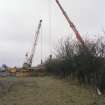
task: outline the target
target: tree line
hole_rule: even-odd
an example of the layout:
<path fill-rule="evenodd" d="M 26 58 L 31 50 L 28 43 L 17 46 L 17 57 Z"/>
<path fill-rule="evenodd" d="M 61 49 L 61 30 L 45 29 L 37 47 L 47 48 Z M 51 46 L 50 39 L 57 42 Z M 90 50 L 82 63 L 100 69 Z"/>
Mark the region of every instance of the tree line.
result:
<path fill-rule="evenodd" d="M 80 42 L 76 42 L 72 43 L 69 39 L 60 42 L 58 47 L 56 56 L 55 58 L 46 60 L 45 65 L 46 65 L 46 69 L 47 73 L 52 75 L 59 76 L 64 78 L 69 77 L 72 79 L 76 79 L 82 84 L 87 84 L 92 86 L 100 90 L 100 92 L 104 93 L 105 91 L 105 43 L 101 41 L 101 38 L 100 38 L 96 41 L 86 41 L 85 44 L 87 48 L 86 48 L 79 43 Z"/>

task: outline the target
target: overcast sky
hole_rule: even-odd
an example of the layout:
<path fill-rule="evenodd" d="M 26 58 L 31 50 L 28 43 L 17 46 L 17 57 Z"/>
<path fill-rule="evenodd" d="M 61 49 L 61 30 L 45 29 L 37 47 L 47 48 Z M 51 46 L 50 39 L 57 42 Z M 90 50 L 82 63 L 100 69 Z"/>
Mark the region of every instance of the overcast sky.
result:
<path fill-rule="evenodd" d="M 37 28 L 37 25 L 40 19 L 43 19 L 42 27 L 38 42 L 37 48 L 35 54 L 33 65 L 40 63 L 41 58 L 44 59 L 51 53 L 53 53 L 59 39 L 68 37 L 69 36 L 70 38 L 73 37 L 75 38 L 75 36 L 72 31 L 72 30 L 69 29 L 69 26 L 61 12 L 58 7 L 55 1 L 56 0 L 0 0 L 0 65 L 5 64 L 9 66 L 22 66 L 25 60 L 25 53 L 30 50 L 32 46 L 34 34 Z M 105 0 L 59 0 L 68 14 L 71 19 L 75 24 L 80 32 L 82 37 L 89 37 L 91 38 L 97 36 L 102 33 L 103 30 L 105 30 Z"/>

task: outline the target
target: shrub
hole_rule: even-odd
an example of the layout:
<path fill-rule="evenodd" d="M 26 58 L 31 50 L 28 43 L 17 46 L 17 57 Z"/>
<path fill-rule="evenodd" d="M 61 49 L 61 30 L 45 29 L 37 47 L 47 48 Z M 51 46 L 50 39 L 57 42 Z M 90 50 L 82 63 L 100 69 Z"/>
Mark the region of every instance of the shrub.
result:
<path fill-rule="evenodd" d="M 57 50 L 56 58 L 49 61 L 49 60 L 46 61 L 46 65 L 47 71 L 48 72 L 51 74 L 58 76 L 66 77 L 71 76 L 69 77 L 77 78 L 80 83 L 89 84 L 95 87 L 97 87 L 103 92 L 105 89 L 105 56 L 105 44 L 98 40 L 99 41 L 93 42 L 89 42 L 89 41 L 85 43 L 86 45 L 86 47 L 83 46 L 77 42 L 74 44 L 69 42 L 68 38 L 67 40 L 60 43 L 59 45 L 60 45 Z"/>

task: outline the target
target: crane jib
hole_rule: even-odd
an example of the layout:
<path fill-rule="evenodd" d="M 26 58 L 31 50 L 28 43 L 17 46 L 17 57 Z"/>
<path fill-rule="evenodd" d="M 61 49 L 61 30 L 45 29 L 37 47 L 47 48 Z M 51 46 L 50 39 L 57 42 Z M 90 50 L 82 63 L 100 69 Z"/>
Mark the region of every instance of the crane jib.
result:
<path fill-rule="evenodd" d="M 34 41 L 31 51 L 30 55 L 26 60 L 26 61 L 23 65 L 23 67 L 31 67 L 34 56 L 37 43 L 38 39 L 41 26 L 42 20 L 40 20 L 38 26 L 37 30 L 35 34 Z"/>
<path fill-rule="evenodd" d="M 57 3 L 59 7 L 66 19 L 69 24 L 70 28 L 72 29 L 75 34 L 78 41 L 84 46 L 84 41 L 81 36 L 80 34 L 73 23 L 70 19 L 69 17 L 63 8 L 58 0 L 56 0 L 56 4 Z"/>

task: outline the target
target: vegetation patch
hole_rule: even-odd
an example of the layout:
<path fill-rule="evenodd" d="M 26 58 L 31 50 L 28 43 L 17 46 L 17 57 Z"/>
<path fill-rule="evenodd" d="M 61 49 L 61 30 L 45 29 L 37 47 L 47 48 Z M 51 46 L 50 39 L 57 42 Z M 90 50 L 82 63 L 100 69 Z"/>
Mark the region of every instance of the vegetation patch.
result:
<path fill-rule="evenodd" d="M 55 79 L 54 77 L 50 76 L 47 76 L 43 77 L 39 77 L 21 78 L 16 78 L 13 80 L 14 78 L 6 78 L 5 81 L 9 81 L 9 82 L 13 83 L 10 91 L 2 97 L 0 95 L 0 105 L 105 105 L 105 97 L 101 96 L 97 96 L 95 92 L 90 88 L 87 87 L 87 88 L 82 85 L 79 85 L 78 82 L 72 81 L 68 82 L 64 79 Z"/>
<path fill-rule="evenodd" d="M 52 59 L 53 60 L 48 59 L 46 62 L 46 67 L 48 74 L 59 76 L 63 78 L 67 78 L 68 77 L 72 79 L 76 79 L 78 80 L 80 84 L 84 84 L 92 86 L 96 89 L 101 93 L 101 91 L 104 95 L 105 91 L 105 43 L 103 42 L 99 39 L 98 40 L 94 42 L 86 41 L 85 43 L 85 47 L 79 43 L 78 42 L 72 43 L 67 39 L 67 40 L 60 43 L 59 45 L 60 45 L 57 50 L 56 58 Z"/>

